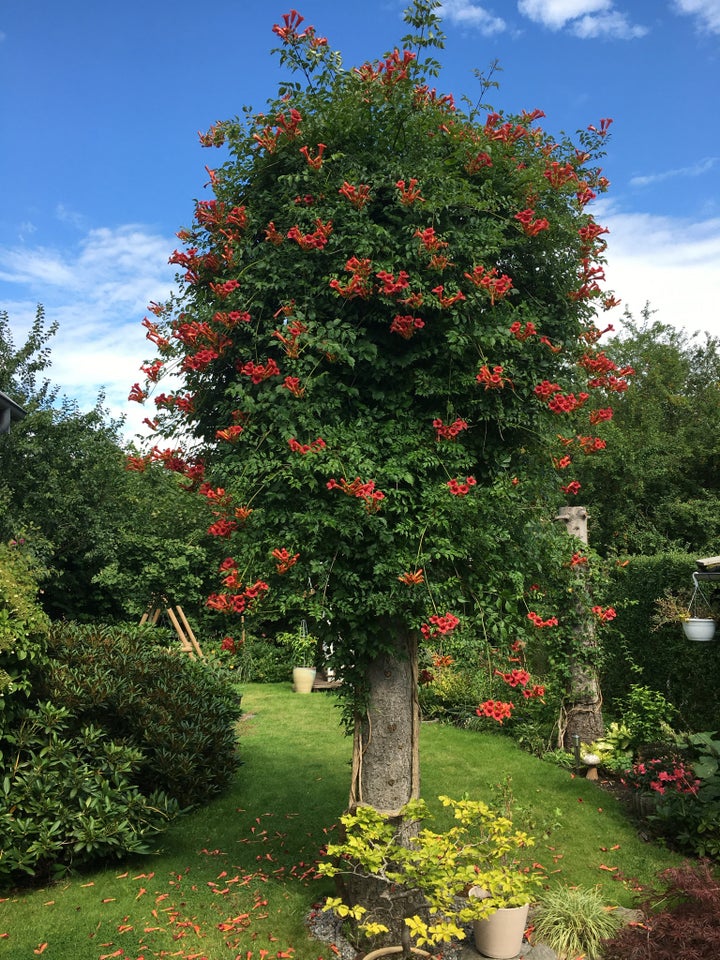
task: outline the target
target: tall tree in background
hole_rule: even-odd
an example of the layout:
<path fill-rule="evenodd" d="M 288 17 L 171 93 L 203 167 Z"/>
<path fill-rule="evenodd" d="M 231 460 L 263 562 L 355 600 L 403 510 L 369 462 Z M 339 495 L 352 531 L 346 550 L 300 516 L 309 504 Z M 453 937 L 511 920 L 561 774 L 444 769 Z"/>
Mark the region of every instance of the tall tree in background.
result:
<path fill-rule="evenodd" d="M 463 110 L 431 85 L 440 68 L 430 54 L 443 45 L 435 0 L 416 0 L 405 13 L 411 35 L 376 62 L 345 70 L 337 53 L 293 11 L 276 27 L 280 62 L 294 74 L 262 113 L 216 124 L 201 138 L 205 146 L 227 149 L 227 160 L 209 173 L 213 197 L 196 202 L 194 223 L 179 234 L 186 247 L 171 258 L 182 270 L 180 294 L 143 321 L 158 354 L 143 365 L 148 381 L 130 394 L 140 402 L 153 395 L 158 436 L 192 438 L 188 452 L 154 450 L 145 461 L 164 459 L 192 478 L 217 515 L 211 530 L 226 546 L 219 590 L 207 602 L 233 616 L 262 605 L 266 616 L 313 619 L 335 646 L 335 666 L 343 677 L 355 738 L 351 799 L 394 812 L 418 792 L 417 645 L 462 629 L 478 629 L 483 617 L 483 539 L 512 540 L 531 515 L 539 482 L 564 455 L 556 440 L 566 417 L 582 408 L 595 424 L 587 382 L 599 333 L 594 311 L 613 301 L 600 291 L 604 230 L 588 211 L 587 204 L 608 185 L 596 165 L 609 121 L 580 133 L 578 145 L 542 131 L 540 110 L 506 117 L 480 105 Z M 492 500 L 512 502 L 519 529 L 477 529 L 477 517 L 492 515 Z M 576 481 L 552 479 L 557 502 L 578 492 Z M 538 542 L 514 543 L 535 574 Z M 553 620 L 532 609 L 539 629 Z M 172 389 L 162 390 L 167 373 L 179 376 Z"/>
<path fill-rule="evenodd" d="M 82 411 L 76 401 L 64 397 L 45 375 L 51 365 L 51 342 L 58 325 L 47 323 L 41 306 L 22 346 L 14 346 L 8 315 L 0 313 L 0 389 L 25 408 L 28 415 L 0 440 L 0 537 L 4 540 L 27 540 L 32 551 L 49 568 L 40 597 L 44 609 L 51 617 L 82 620 L 136 618 L 156 593 L 202 611 L 204 596 L 209 588 L 207 547 L 213 543 L 206 533 L 206 510 L 184 491 L 179 477 L 159 467 L 140 476 L 126 472 L 126 449 L 121 433 L 122 421 L 110 418 L 101 394 L 92 410 Z"/>
<path fill-rule="evenodd" d="M 702 340 L 654 319 L 648 307 L 638 321 L 626 313 L 622 333 L 608 341 L 605 352 L 619 366 L 631 366 L 634 372 L 627 389 L 616 398 L 613 417 L 606 427 L 608 446 L 602 457 L 579 457 L 575 465 L 583 485 L 583 494 L 591 505 L 592 543 L 601 552 L 652 554 L 675 548 L 699 555 L 716 555 L 720 546 L 720 401 L 720 339 L 706 335 Z"/>

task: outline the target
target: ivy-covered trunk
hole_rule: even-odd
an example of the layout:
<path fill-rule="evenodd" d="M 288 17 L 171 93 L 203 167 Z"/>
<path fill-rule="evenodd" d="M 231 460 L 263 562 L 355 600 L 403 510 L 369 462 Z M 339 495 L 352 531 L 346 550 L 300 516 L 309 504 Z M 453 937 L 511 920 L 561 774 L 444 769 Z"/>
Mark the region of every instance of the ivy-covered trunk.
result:
<path fill-rule="evenodd" d="M 367 804 L 392 817 L 411 799 L 419 797 L 419 713 L 417 693 L 417 643 L 411 635 L 398 635 L 395 650 L 371 660 L 365 671 L 367 687 L 367 709 L 364 716 L 357 715 L 354 732 L 353 769 L 350 796 L 350 809 L 359 804 Z"/>
<path fill-rule="evenodd" d="M 586 603 L 579 596 L 574 629 L 575 639 L 575 649 L 570 659 L 568 688 L 560 724 L 559 744 L 568 750 L 573 748 L 577 736 L 582 743 L 591 743 L 604 735 L 604 725 L 602 711 L 602 696 L 597 665 L 599 644 L 594 621 L 589 616 Z M 584 506 L 572 507 L 560 507 L 557 520 L 565 523 L 568 534 L 580 540 L 584 545 L 588 544 L 587 510 Z"/>

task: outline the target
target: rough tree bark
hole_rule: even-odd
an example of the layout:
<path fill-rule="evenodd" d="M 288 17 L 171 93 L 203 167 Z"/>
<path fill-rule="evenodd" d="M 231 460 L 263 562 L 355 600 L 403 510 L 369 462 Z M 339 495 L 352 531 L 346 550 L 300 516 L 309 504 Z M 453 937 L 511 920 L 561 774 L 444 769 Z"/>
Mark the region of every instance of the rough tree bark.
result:
<path fill-rule="evenodd" d="M 419 765 L 419 725 L 417 643 L 410 635 L 399 635 L 395 652 L 378 658 L 370 663 L 365 674 L 368 692 L 367 713 L 356 717 L 353 748 L 353 763 L 349 804 L 351 811 L 359 805 L 370 805 L 392 819 L 397 818 L 398 838 L 405 841 L 418 832 L 415 826 L 398 819 L 399 812 L 408 801 L 419 797 L 420 784 Z M 426 906 L 420 895 L 360 874 L 338 878 L 339 895 L 348 903 L 360 903 L 368 907 L 372 919 L 388 926 L 388 933 L 373 938 L 373 946 L 402 944 L 407 957 L 410 949 L 409 932 L 403 917 L 425 913 Z"/>
<path fill-rule="evenodd" d="M 399 637 L 395 653 L 372 660 L 366 671 L 368 693 L 367 714 L 356 718 L 354 735 L 352 776 L 349 805 L 351 810 L 358 804 L 369 804 L 388 816 L 396 816 L 408 800 L 419 797 L 419 728 L 417 646 L 415 639 L 408 635 Z"/>
<path fill-rule="evenodd" d="M 604 732 L 602 709 L 602 696 L 598 672 L 595 665 L 598 642 L 594 622 L 588 615 L 583 605 L 579 603 L 574 630 L 578 645 L 576 653 L 571 660 L 568 688 L 559 729 L 559 746 L 569 749 L 573 748 L 576 735 L 583 743 L 590 743 L 602 737 Z M 568 534 L 579 539 L 583 544 L 588 545 L 588 514 L 585 507 L 564 506 L 559 509 L 556 520 L 565 523 Z"/>

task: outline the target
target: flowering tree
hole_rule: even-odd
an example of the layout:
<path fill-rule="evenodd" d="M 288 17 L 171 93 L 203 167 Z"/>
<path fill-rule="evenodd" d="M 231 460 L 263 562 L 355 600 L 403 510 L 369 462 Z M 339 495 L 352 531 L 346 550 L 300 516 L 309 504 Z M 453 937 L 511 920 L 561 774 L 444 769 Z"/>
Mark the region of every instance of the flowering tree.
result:
<path fill-rule="evenodd" d="M 158 356 L 142 366 L 148 381 L 134 386 L 130 397 L 155 403 L 150 422 L 160 436 L 190 438 L 184 449 L 155 447 L 148 455 L 186 473 L 213 512 L 212 533 L 228 544 L 219 587 L 207 603 L 230 617 L 262 609 L 266 616 L 311 617 L 334 645 L 335 666 L 344 681 L 355 738 L 351 799 L 394 812 L 418 792 L 417 642 L 436 643 L 483 615 L 484 541 L 509 538 L 508 530 L 477 529 L 492 500 L 514 503 L 515 517 L 526 517 L 538 477 L 567 453 L 552 447 L 568 416 L 593 415 L 587 381 L 597 342 L 596 308 L 614 302 L 600 291 L 605 232 L 587 206 L 608 185 L 596 166 L 610 121 L 582 132 L 577 146 L 568 139 L 557 141 L 540 127 L 541 110 L 506 117 L 480 105 L 463 110 L 431 85 L 440 68 L 429 54 L 442 45 L 436 0 L 415 0 L 405 15 L 411 35 L 381 59 L 350 70 L 295 10 L 275 26 L 281 63 L 294 74 L 262 113 L 214 124 L 200 141 L 228 152 L 226 161 L 208 172 L 213 197 L 196 202 L 193 224 L 179 234 L 185 246 L 170 258 L 181 270 L 179 294 L 143 321 Z M 571 477 L 561 483 L 566 497 L 578 493 Z M 161 391 L 167 374 L 175 374 L 174 388 Z"/>

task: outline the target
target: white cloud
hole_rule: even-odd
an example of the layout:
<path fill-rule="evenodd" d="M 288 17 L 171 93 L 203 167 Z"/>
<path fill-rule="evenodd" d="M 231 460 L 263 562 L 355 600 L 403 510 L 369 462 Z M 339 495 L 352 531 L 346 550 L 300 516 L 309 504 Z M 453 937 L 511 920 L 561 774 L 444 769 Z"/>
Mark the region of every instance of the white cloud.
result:
<path fill-rule="evenodd" d="M 636 319 L 647 302 L 654 312 L 654 318 L 690 333 L 702 330 L 720 338 L 720 315 L 716 306 L 720 301 L 720 218 L 691 221 L 671 217 L 621 211 L 604 202 L 598 205 L 595 214 L 597 221 L 609 227 L 606 274 L 608 284 L 622 300 L 622 305 L 606 314 L 616 325 L 626 306 Z"/>
<path fill-rule="evenodd" d="M 699 176 L 711 171 L 717 163 L 719 158 L 715 157 L 708 157 L 690 166 L 680 168 L 676 168 L 651 174 L 636 176 L 632 177 L 630 181 L 631 186 L 642 187 L 650 185 L 677 177 L 681 177 L 685 178 Z"/>
<path fill-rule="evenodd" d="M 456 24 L 477 29 L 485 36 L 490 36 L 504 31 L 507 27 L 505 21 L 491 13 L 483 6 L 470 0 L 443 0 L 440 12 L 443 17 L 449 21 Z"/>
<path fill-rule="evenodd" d="M 153 346 L 146 341 L 141 322 L 151 301 L 162 302 L 172 289 L 175 269 L 166 262 L 174 247 L 173 239 L 153 234 L 140 225 L 128 225 L 113 229 L 105 228 L 89 231 L 75 248 L 61 251 L 28 245 L 0 250 L 0 284 L 3 306 L 8 312 L 16 347 L 21 345 L 39 302 L 44 305 L 48 323 L 58 321 L 60 330 L 50 343 L 52 365 L 46 376 L 68 397 L 77 401 L 83 410 L 93 407 L 99 391 L 104 390 L 112 416 L 126 415 L 129 435 L 137 431 L 148 411 L 126 399 L 133 383 L 143 379 L 139 365 L 154 354 Z"/>
<path fill-rule="evenodd" d="M 55 216 L 60 222 L 69 224 L 79 230 L 83 230 L 87 228 L 87 218 L 83 215 L 74 211 L 62 203 L 57 203 L 55 210 Z"/>
<path fill-rule="evenodd" d="M 517 0 L 520 13 L 550 29 L 556 31 L 566 28 L 582 39 L 602 38 L 629 39 L 641 37 L 647 33 L 647 29 L 639 25 L 633 25 L 627 18 L 625 14 L 615 9 L 612 0 Z"/>
<path fill-rule="evenodd" d="M 673 5 L 679 13 L 689 15 L 697 19 L 697 25 L 699 29 L 706 29 L 714 33 L 720 34 L 720 0 L 673 0 Z"/>

